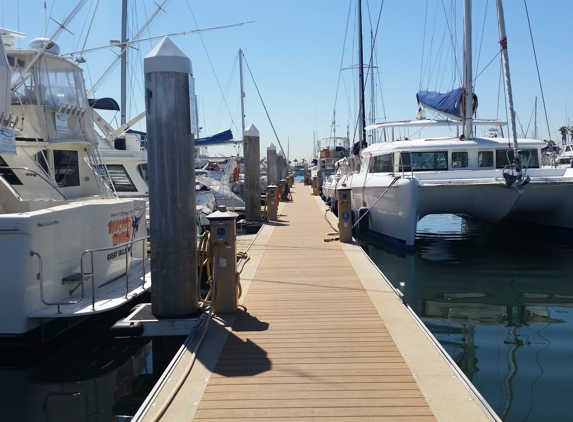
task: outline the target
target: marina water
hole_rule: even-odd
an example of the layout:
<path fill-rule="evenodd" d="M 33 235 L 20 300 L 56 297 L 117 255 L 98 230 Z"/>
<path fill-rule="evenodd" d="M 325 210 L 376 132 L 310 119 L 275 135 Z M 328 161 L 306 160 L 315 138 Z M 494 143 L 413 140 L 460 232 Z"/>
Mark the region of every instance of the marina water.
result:
<path fill-rule="evenodd" d="M 405 299 L 500 417 L 503 421 L 545 421 L 572 420 L 573 416 L 573 313 L 573 232 L 514 222 L 491 224 L 464 219 L 453 215 L 429 215 L 418 223 L 414 253 L 408 253 L 360 233 L 353 233 L 360 244 L 393 285 L 405 295 Z"/>

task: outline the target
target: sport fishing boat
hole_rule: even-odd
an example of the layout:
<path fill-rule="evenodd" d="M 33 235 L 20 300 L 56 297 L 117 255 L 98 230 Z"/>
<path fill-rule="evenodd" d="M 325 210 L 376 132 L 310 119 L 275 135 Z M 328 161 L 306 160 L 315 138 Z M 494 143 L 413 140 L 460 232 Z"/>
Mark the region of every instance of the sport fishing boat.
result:
<path fill-rule="evenodd" d="M 149 272 L 145 226 L 146 201 L 142 199 L 118 198 L 107 182 L 110 178 L 99 152 L 97 135 L 94 129 L 91 109 L 88 104 L 82 71 L 77 65 L 59 55 L 59 47 L 50 39 L 35 39 L 24 49 L 8 49 L 1 54 L 8 68 L 3 81 L 11 88 L 11 110 L 3 111 L 2 118 L 3 134 L 0 146 L 0 257 L 2 296 L 0 300 L 0 341 L 5 344 L 38 343 L 44 323 L 65 318 L 69 325 L 85 317 L 115 309 L 139 297 L 151 288 Z M 9 44 L 14 34 L 3 30 L 4 44 Z"/>
<path fill-rule="evenodd" d="M 470 1 L 465 0 L 464 87 L 449 93 L 422 92 L 418 94 L 419 105 L 447 116 L 446 120 L 431 120 L 419 115 L 417 120 L 375 124 L 364 129 L 424 126 L 447 126 L 458 125 L 463 133 L 456 137 L 405 139 L 371 145 L 361 152 L 361 167 L 358 173 L 347 172 L 340 180 L 338 186 L 343 184 L 352 188 L 352 207 L 356 224 L 360 230 L 367 230 L 408 248 L 413 248 L 418 220 L 429 214 L 464 214 L 492 222 L 513 218 L 533 223 L 569 228 L 573 228 L 573 168 L 543 168 L 542 163 L 542 149 L 548 145 L 542 140 L 517 139 L 507 55 L 507 44 L 501 1 L 497 0 L 499 30 L 509 107 L 510 133 L 509 138 L 473 136 L 473 128 L 479 124 L 491 125 L 491 121 L 482 122 L 472 118 L 478 103 L 472 89 L 471 40 Z"/>

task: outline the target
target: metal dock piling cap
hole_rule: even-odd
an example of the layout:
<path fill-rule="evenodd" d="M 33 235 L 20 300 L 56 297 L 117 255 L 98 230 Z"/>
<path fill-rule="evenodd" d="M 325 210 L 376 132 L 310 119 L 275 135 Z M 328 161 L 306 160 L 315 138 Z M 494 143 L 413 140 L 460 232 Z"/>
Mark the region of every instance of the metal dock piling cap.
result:
<path fill-rule="evenodd" d="M 192 67 L 190 59 L 166 36 L 144 59 L 144 73 L 165 72 L 188 73 L 192 75 Z"/>

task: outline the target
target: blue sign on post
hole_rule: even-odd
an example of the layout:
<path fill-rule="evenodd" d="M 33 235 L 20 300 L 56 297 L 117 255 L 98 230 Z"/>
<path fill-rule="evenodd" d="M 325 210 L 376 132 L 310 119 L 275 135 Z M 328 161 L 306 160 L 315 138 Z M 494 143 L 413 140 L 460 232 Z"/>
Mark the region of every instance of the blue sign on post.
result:
<path fill-rule="evenodd" d="M 342 215 L 343 220 L 348 220 L 349 218 L 349 214 L 345 212 Z"/>

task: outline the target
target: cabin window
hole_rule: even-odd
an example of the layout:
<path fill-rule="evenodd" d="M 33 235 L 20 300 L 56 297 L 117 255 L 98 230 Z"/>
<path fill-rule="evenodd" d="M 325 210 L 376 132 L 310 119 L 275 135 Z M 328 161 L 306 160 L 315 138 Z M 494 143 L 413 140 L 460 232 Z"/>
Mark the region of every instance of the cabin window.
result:
<path fill-rule="evenodd" d="M 539 164 L 538 149 L 529 149 L 527 150 L 521 150 L 521 160 L 523 165 L 529 168 L 539 168 Z M 513 161 L 514 154 L 512 150 L 496 150 L 496 168 L 503 168 Z"/>
<path fill-rule="evenodd" d="M 147 164 L 139 164 L 137 168 L 139 173 L 147 185 L 148 181 L 148 177 Z"/>
<path fill-rule="evenodd" d="M 107 170 L 108 172 L 116 192 L 136 192 L 137 189 L 128 174 L 123 165 L 107 165 Z"/>
<path fill-rule="evenodd" d="M 1 156 L 0 157 L 0 177 L 4 178 L 10 185 L 21 185 L 23 184 L 20 180 L 14 173 L 11 169 L 1 168 L 4 167 L 8 167 L 6 162 L 3 160 Z"/>
<path fill-rule="evenodd" d="M 387 154 L 379 156 L 375 156 L 371 158 L 370 173 L 393 172 L 393 154 Z"/>
<path fill-rule="evenodd" d="M 523 165 L 527 166 L 529 168 L 539 168 L 539 157 L 538 150 L 536 149 L 530 149 L 526 150 L 521 150 L 521 158 Z"/>
<path fill-rule="evenodd" d="M 77 151 L 56 150 L 53 152 L 54 162 L 54 174 L 58 187 L 62 188 L 65 187 L 80 186 L 79 168 L 78 155 Z"/>
<path fill-rule="evenodd" d="M 45 154 L 48 154 L 48 151 L 39 151 L 35 156 L 35 160 L 40 167 L 44 170 L 46 174 L 49 174 L 49 167 L 47 162 L 46 159 L 47 158 Z"/>
<path fill-rule="evenodd" d="M 435 170 L 448 170 L 447 151 L 440 151 L 438 152 L 411 152 L 412 169 L 420 171 Z"/>
<path fill-rule="evenodd" d="M 401 153 L 400 156 L 399 168 L 399 172 L 408 172 L 412 171 L 411 159 L 409 153 Z"/>
<path fill-rule="evenodd" d="M 468 153 L 466 152 L 452 152 L 452 156 L 451 160 L 452 164 L 452 168 L 461 168 L 468 167 Z"/>
<path fill-rule="evenodd" d="M 479 151 L 478 154 L 478 166 L 481 167 L 493 167 L 494 162 L 493 153 L 492 151 Z"/>

